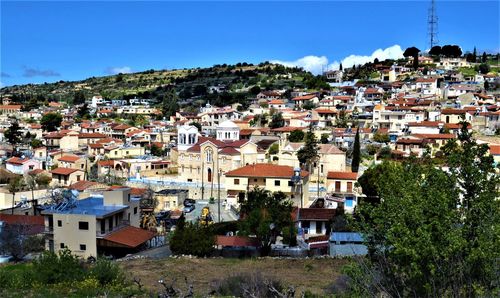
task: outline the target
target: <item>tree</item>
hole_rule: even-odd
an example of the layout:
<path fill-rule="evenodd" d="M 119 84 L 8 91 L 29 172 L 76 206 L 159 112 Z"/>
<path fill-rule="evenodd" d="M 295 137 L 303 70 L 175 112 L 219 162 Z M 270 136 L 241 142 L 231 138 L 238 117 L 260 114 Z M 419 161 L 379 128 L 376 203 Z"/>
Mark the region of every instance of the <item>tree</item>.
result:
<path fill-rule="evenodd" d="M 416 71 L 418 68 L 418 56 L 420 51 L 418 48 L 414 47 L 410 47 L 406 49 L 403 54 L 404 57 L 413 57 L 413 67 Z"/>
<path fill-rule="evenodd" d="M 269 122 L 269 127 L 273 129 L 275 128 L 279 128 L 284 126 L 285 124 L 285 122 L 282 116 L 282 115 L 281 111 L 280 113 L 275 113 L 272 117 L 272 119 L 270 123 Z"/>
<path fill-rule="evenodd" d="M 486 52 L 483 52 L 481 61 L 482 63 L 486 63 L 487 61 L 487 56 Z"/>
<path fill-rule="evenodd" d="M 255 96 L 261 92 L 261 88 L 258 86 L 256 85 L 250 88 L 250 94 L 254 95 Z"/>
<path fill-rule="evenodd" d="M 78 114 L 77 112 L 79 118 L 86 119 L 90 116 L 90 113 L 87 102 L 86 104 L 85 102 L 78 110 Z"/>
<path fill-rule="evenodd" d="M 43 142 L 40 140 L 35 138 L 31 140 L 30 146 L 34 149 L 38 148 L 43 147 Z"/>
<path fill-rule="evenodd" d="M 152 155 L 155 156 L 161 156 L 163 155 L 163 151 L 159 146 L 154 143 L 151 146 L 150 150 Z"/>
<path fill-rule="evenodd" d="M 471 62 L 476 62 L 477 60 L 477 52 L 476 47 L 474 47 L 472 55 L 473 55 L 472 59 L 473 58 Z"/>
<path fill-rule="evenodd" d="M 46 114 L 41 118 L 40 123 L 42 127 L 42 129 L 49 132 L 55 131 L 60 127 L 62 120 L 62 116 L 58 113 L 54 112 L 50 112 Z"/>
<path fill-rule="evenodd" d="M 35 179 L 38 186 L 44 188 L 44 187 L 48 187 L 50 183 L 52 180 L 51 176 L 43 174 L 38 174 Z"/>
<path fill-rule="evenodd" d="M 315 108 L 315 104 L 311 101 L 306 101 L 302 106 L 303 109 L 307 110 L 311 110 Z"/>
<path fill-rule="evenodd" d="M 342 71 L 343 71 L 343 66 L 341 62 L 339 65 L 339 70 Z"/>
<path fill-rule="evenodd" d="M 319 159 L 318 151 L 319 151 L 318 141 L 317 141 L 314 133 L 310 130 L 305 134 L 304 141 L 304 146 L 298 150 L 297 155 L 298 160 L 303 166 L 303 168 L 307 169 L 310 173 L 312 170 L 312 164 Z"/>
<path fill-rule="evenodd" d="M 178 110 L 179 109 L 178 104 L 179 97 L 178 96 L 174 89 L 173 88 L 163 95 L 162 106 L 162 112 L 164 117 L 167 117 L 174 116 Z"/>
<path fill-rule="evenodd" d="M 189 125 L 194 126 L 198 129 L 198 132 L 201 132 L 202 131 L 202 127 L 200 123 L 196 122 L 192 122 L 190 123 L 189 124 Z"/>
<path fill-rule="evenodd" d="M 85 95 L 83 91 L 76 91 L 73 98 L 73 105 L 79 105 L 85 103 L 86 100 Z"/>
<path fill-rule="evenodd" d="M 292 131 L 288 137 L 288 140 L 291 142 L 302 142 L 304 139 L 304 132 L 301 130 L 297 129 L 297 130 Z"/>
<path fill-rule="evenodd" d="M 321 136 L 320 141 L 323 144 L 327 144 L 329 141 L 329 134 L 325 133 L 324 132 Z"/>
<path fill-rule="evenodd" d="M 294 232 L 293 223 L 291 216 L 291 212 L 293 207 L 292 202 L 288 200 L 285 194 L 281 192 L 272 193 L 266 190 L 256 188 L 249 192 L 247 200 L 241 204 L 241 209 L 242 219 L 240 222 L 240 233 L 243 235 L 255 235 L 261 245 L 261 254 L 264 256 L 268 255 L 271 249 L 271 245 L 275 242 L 277 236 L 282 235 L 285 229 L 289 232 Z"/>
<path fill-rule="evenodd" d="M 336 120 L 336 127 L 341 128 L 347 128 L 349 120 L 350 120 L 345 111 L 346 110 L 340 110 L 339 115 L 338 113 L 338 117 Z"/>
<path fill-rule="evenodd" d="M 353 155 L 351 167 L 352 168 L 352 172 L 358 172 L 360 162 L 361 158 L 360 141 L 359 137 L 360 138 L 359 134 L 360 128 L 358 128 L 356 132 L 353 148 Z"/>
<path fill-rule="evenodd" d="M 177 227 L 170 241 L 170 248 L 173 253 L 177 255 L 183 254 L 186 255 L 194 255 L 200 257 L 205 257 L 210 256 L 213 251 L 215 243 L 215 236 L 210 227 L 203 226 L 198 223 L 186 223 L 184 217 L 182 216 L 177 225 Z"/>
<path fill-rule="evenodd" d="M 481 63 L 478 68 L 480 73 L 482 74 L 486 74 L 490 72 L 490 67 L 489 65 L 485 63 Z"/>
<path fill-rule="evenodd" d="M 462 55 L 462 51 L 460 47 L 457 45 L 444 45 L 441 50 L 441 54 L 446 57 L 455 57 L 453 58 L 459 57 Z"/>
<path fill-rule="evenodd" d="M 434 46 L 430 49 L 429 54 L 429 55 L 434 56 L 440 56 L 441 54 L 441 46 Z"/>
<path fill-rule="evenodd" d="M 22 139 L 19 124 L 17 120 L 14 120 L 11 124 L 9 128 L 4 132 L 4 135 L 8 143 L 15 147 L 20 143 L 21 143 Z"/>
<path fill-rule="evenodd" d="M 272 144 L 269 148 L 269 155 L 275 155 L 279 153 L 279 145 L 276 143 Z"/>
<path fill-rule="evenodd" d="M 8 224 L 3 227 L 0 236 L 0 253 L 10 255 L 14 258 L 15 261 L 19 261 L 23 259 L 28 253 L 33 252 L 38 252 L 43 251 L 44 245 L 44 239 L 40 237 L 31 235 L 32 228 L 28 222 L 24 223 L 20 222 L 15 224 Z"/>
<path fill-rule="evenodd" d="M 379 62 L 379 59 L 377 58 L 375 58 L 373 63 L 376 64 L 380 63 Z"/>
<path fill-rule="evenodd" d="M 385 133 L 381 133 L 377 132 L 373 135 L 373 141 L 380 143 L 388 143 L 390 140 L 389 135 Z"/>
<path fill-rule="evenodd" d="M 366 262 L 360 259 L 349 269 L 350 289 L 372 296 L 383 293 L 388 296 L 439 297 L 448 296 L 459 297 L 494 296 L 499 286 L 497 261 L 500 256 L 498 249 L 500 242 L 500 205 L 498 188 L 500 177 L 496 175 L 492 157 L 487 154 L 488 145 L 477 145 L 467 128 L 467 123 L 463 123 L 458 138 L 462 146 L 455 146 L 446 156 L 450 171 L 444 171 L 425 161 L 410 160 L 403 163 L 387 161 L 366 171 L 359 181 L 367 197 L 379 197 L 378 203 L 361 202 L 354 217 L 359 219 L 353 225 L 364 235 L 369 253 Z"/>
<path fill-rule="evenodd" d="M 8 189 L 9 191 L 12 195 L 12 210 L 11 208 L 12 214 L 14 214 L 15 200 L 15 194 L 23 189 L 23 180 L 22 176 L 18 176 L 11 179 L 10 180 L 8 185 Z"/>

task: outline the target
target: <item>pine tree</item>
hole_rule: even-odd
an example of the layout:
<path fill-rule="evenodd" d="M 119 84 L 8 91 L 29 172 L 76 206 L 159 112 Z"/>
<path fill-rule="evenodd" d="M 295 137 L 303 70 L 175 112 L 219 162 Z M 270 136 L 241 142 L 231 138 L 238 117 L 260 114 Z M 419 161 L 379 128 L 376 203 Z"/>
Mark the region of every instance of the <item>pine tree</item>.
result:
<path fill-rule="evenodd" d="M 300 163 L 303 164 L 308 171 L 311 171 L 312 165 L 315 161 L 317 161 L 319 157 L 318 153 L 319 149 L 318 142 L 313 132 L 310 129 L 305 135 L 304 139 L 305 143 L 303 147 L 297 152 L 297 157 Z"/>
<path fill-rule="evenodd" d="M 18 144 L 22 141 L 22 138 L 19 124 L 16 119 L 11 125 L 4 133 L 5 138 L 6 138 L 8 143 L 15 147 Z"/>
<path fill-rule="evenodd" d="M 339 68 L 340 71 L 343 71 L 343 68 L 342 63 L 340 63 Z"/>
<path fill-rule="evenodd" d="M 486 52 L 483 52 L 482 57 L 481 63 L 482 61 L 482 63 L 486 63 L 487 61 L 487 56 Z"/>
<path fill-rule="evenodd" d="M 472 56 L 473 55 L 471 63 L 472 62 L 476 62 L 477 58 L 477 53 L 476 48 L 475 46 L 473 52 Z"/>
<path fill-rule="evenodd" d="M 359 132 L 360 128 L 358 127 L 355 137 L 353 148 L 353 155 L 351 167 L 352 168 L 352 172 L 358 172 L 360 161 L 361 156 L 360 155 L 360 147 Z"/>

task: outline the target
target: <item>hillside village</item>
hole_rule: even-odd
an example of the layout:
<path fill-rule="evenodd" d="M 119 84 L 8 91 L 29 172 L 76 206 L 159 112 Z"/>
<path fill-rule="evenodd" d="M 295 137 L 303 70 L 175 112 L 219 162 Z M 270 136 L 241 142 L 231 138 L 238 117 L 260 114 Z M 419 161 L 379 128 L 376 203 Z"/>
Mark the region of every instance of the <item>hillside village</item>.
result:
<path fill-rule="evenodd" d="M 447 144 L 456 139 L 464 120 L 479 143 L 486 144 L 497 165 L 500 161 L 500 77 L 498 73 L 498 55 L 469 56 L 461 54 L 455 57 L 420 55 L 398 60 L 376 61 L 363 65 L 331 71 L 315 76 L 302 70 L 269 63 L 254 66 L 246 63 L 235 65 L 219 65 L 212 68 L 164 72 L 164 78 L 152 71 L 143 73 L 139 86 L 133 73 L 100 79 L 99 86 L 81 82 L 6 87 L 1 89 L 0 124 L 0 153 L 2 165 L 0 172 L 0 221 L 34 226 L 36 232 L 45 236 L 45 249 L 57 252 L 66 248 L 85 259 L 103 254 L 119 257 L 166 244 L 167 235 L 181 218 L 191 221 L 229 222 L 241 219 L 241 207 L 255 188 L 272 192 L 282 192 L 292 203 L 293 209 L 290 215 L 297 232 L 296 245 L 301 255 L 337 255 L 366 253 L 361 246 L 350 252 L 335 246 L 340 243 L 361 244 L 359 233 L 332 231 L 332 220 L 341 213 L 351 214 L 366 197 L 358 181 L 366 169 L 382 161 L 430 158 L 439 166 L 445 167 L 443 157 Z M 240 247 L 252 249 L 260 246 L 253 238 L 228 234 L 217 235 L 215 247 L 221 250 Z M 296 254 L 282 234 L 271 246 L 276 254 Z M 207 216 L 204 206 L 211 208 Z"/>

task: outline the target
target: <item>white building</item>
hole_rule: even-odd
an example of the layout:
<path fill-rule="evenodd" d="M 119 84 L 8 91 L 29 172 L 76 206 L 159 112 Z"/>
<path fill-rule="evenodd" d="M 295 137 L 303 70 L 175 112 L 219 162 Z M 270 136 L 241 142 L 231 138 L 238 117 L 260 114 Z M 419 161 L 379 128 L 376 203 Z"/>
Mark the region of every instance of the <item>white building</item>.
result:
<path fill-rule="evenodd" d="M 180 151 L 184 151 L 191 147 L 195 144 L 197 143 L 199 134 L 198 130 L 195 126 L 185 125 L 183 126 L 178 127 L 178 150 Z"/>
<path fill-rule="evenodd" d="M 239 140 L 240 136 L 240 128 L 233 122 L 229 120 L 227 120 L 223 122 L 216 128 L 216 139 L 222 141 L 235 141 Z"/>

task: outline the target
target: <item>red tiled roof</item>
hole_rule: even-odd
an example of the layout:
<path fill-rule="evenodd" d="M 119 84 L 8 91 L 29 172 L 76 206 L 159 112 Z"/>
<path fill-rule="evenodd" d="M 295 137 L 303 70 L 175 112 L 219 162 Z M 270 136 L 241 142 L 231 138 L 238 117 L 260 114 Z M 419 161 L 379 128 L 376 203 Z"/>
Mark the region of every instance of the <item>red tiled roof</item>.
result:
<path fill-rule="evenodd" d="M 79 136 L 79 138 L 97 138 L 99 139 L 108 137 L 106 135 L 99 133 L 81 133 L 77 136 Z"/>
<path fill-rule="evenodd" d="M 458 123 L 447 123 L 443 126 L 445 126 L 445 128 L 450 129 L 460 129 L 462 128 L 462 124 Z M 473 126 L 469 123 L 467 126 L 468 129 L 471 129 L 472 127 Z"/>
<path fill-rule="evenodd" d="M 425 139 L 454 139 L 455 137 L 455 135 L 453 134 L 414 134 L 411 136 L 414 136 Z"/>
<path fill-rule="evenodd" d="M 441 110 L 441 114 L 464 114 L 468 111 L 461 109 L 453 109 L 449 108 L 451 109 L 445 109 Z"/>
<path fill-rule="evenodd" d="M 490 154 L 495 155 L 500 155 L 500 145 L 489 145 L 489 148 Z"/>
<path fill-rule="evenodd" d="M 335 214 L 335 209 L 321 208 L 298 208 L 296 219 L 297 221 L 304 220 L 312 220 L 327 221 L 332 220 Z"/>
<path fill-rule="evenodd" d="M 132 127 L 132 126 L 125 124 L 120 124 L 118 125 L 114 127 L 113 126 L 113 130 L 125 130 Z"/>
<path fill-rule="evenodd" d="M 313 111 L 315 111 L 319 114 L 335 114 L 338 112 L 334 110 L 324 109 L 316 109 Z"/>
<path fill-rule="evenodd" d="M 396 141 L 397 144 L 424 144 L 425 142 L 425 140 L 420 138 L 401 138 Z"/>
<path fill-rule="evenodd" d="M 272 100 L 268 103 L 271 104 L 278 104 L 276 105 L 284 104 L 284 101 L 282 100 Z"/>
<path fill-rule="evenodd" d="M 28 158 L 24 158 L 24 159 L 16 157 L 12 157 L 8 159 L 7 158 L 6 163 L 21 165 L 29 161 L 30 159 Z"/>
<path fill-rule="evenodd" d="M 228 155 L 240 155 L 240 152 L 235 149 L 236 148 L 231 147 L 227 147 L 225 148 L 220 151 L 219 150 L 219 154 Z"/>
<path fill-rule="evenodd" d="M 65 155 L 61 157 L 57 160 L 59 161 L 73 163 L 80 159 L 81 159 L 81 157 L 74 155 Z"/>
<path fill-rule="evenodd" d="M 11 109 L 16 109 L 20 110 L 22 106 L 23 105 L 0 105 L 0 109 L 6 109 L 4 110 Z"/>
<path fill-rule="evenodd" d="M 424 121 L 420 122 L 412 122 L 408 123 L 408 126 L 417 127 L 439 127 L 437 126 L 442 125 L 445 123 L 438 121 Z"/>
<path fill-rule="evenodd" d="M 217 237 L 216 235 L 216 245 L 230 247 L 256 247 L 260 246 L 260 244 L 258 240 L 254 238 L 239 236 L 222 236 L 218 235 Z"/>
<path fill-rule="evenodd" d="M 294 174 L 294 168 L 290 166 L 286 166 L 270 164 L 253 164 L 249 165 L 230 171 L 225 174 L 226 177 L 253 177 L 276 178 L 285 178 L 290 179 Z M 310 174 L 306 171 L 301 170 L 301 177 L 306 177 Z"/>
<path fill-rule="evenodd" d="M 416 82 L 427 83 L 432 83 L 436 81 L 438 79 L 434 78 L 418 78 L 417 77 Z"/>
<path fill-rule="evenodd" d="M 145 230 L 135 227 L 131 226 L 127 226 L 116 231 L 111 233 L 104 237 L 104 239 L 127 247 L 134 248 L 142 244 L 151 239 L 155 236 L 155 233 L 150 231 Z"/>
<path fill-rule="evenodd" d="M 30 235 L 39 234 L 43 232 L 45 223 L 44 222 L 44 216 L 17 215 L 13 214 L 0 214 L 0 220 L 8 224 L 6 225 L 22 225 L 28 227 L 26 233 Z"/>
<path fill-rule="evenodd" d="M 286 127 L 274 128 L 276 129 L 271 129 L 272 132 L 291 132 L 297 130 L 304 130 L 308 128 L 306 127 L 298 127 L 284 126 Z"/>
<path fill-rule="evenodd" d="M 314 94 L 308 94 L 310 95 L 305 95 L 296 97 L 291 100 L 294 100 L 295 101 L 310 100 L 316 97 L 318 97 Z"/>
<path fill-rule="evenodd" d="M 77 171 L 81 171 L 77 169 L 67 168 L 63 168 L 59 167 L 51 171 L 51 173 L 61 175 L 69 175 Z"/>
<path fill-rule="evenodd" d="M 356 180 L 357 178 L 358 173 L 354 172 L 341 172 L 329 171 L 327 175 L 327 179 L 331 179 L 348 180 Z"/>
<path fill-rule="evenodd" d="M 73 190 L 83 191 L 98 184 L 97 182 L 83 180 L 81 181 L 76 182 L 69 186 L 69 189 L 75 189 Z"/>

